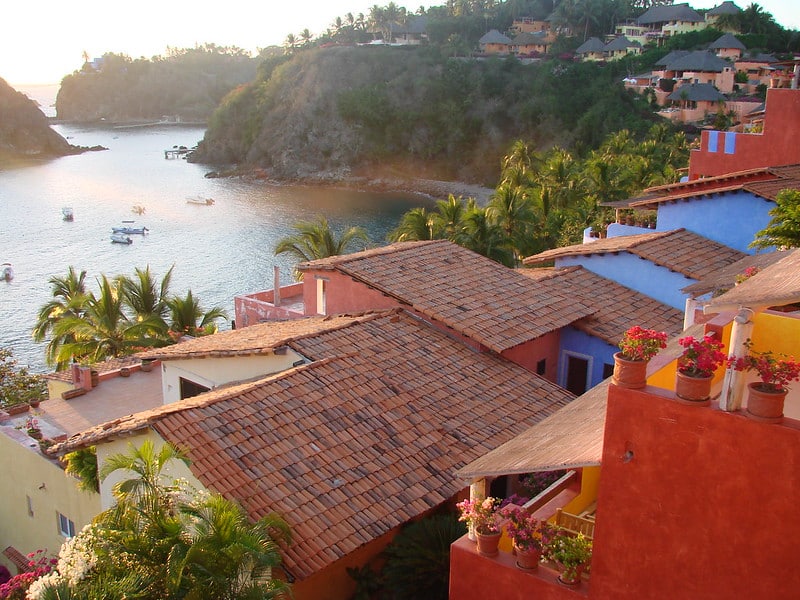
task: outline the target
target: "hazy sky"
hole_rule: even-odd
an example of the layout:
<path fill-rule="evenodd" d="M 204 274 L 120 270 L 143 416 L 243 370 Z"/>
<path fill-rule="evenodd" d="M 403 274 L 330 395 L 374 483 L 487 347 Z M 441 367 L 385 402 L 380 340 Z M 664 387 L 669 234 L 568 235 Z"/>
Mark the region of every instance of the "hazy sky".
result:
<path fill-rule="evenodd" d="M 305 28 L 316 34 L 323 32 L 337 16 L 344 16 L 347 12 L 368 14 L 369 7 L 375 4 L 383 6 L 389 1 L 347 0 L 230 0 L 213 3 L 172 0 L 139 0 L 129 3 L 87 1 L 79 3 L 61 0 L 4 0 L 0 11 L 3 27 L 0 36 L 0 76 L 13 85 L 60 82 L 62 77 L 81 67 L 84 50 L 93 58 L 108 52 L 122 53 L 135 58 L 164 54 L 167 46 L 185 48 L 205 43 L 238 47 L 254 52 L 263 47 L 282 44 L 288 33 L 297 34 Z M 800 2 L 796 0 L 763 0 L 758 3 L 784 27 L 800 29 Z M 442 5 L 444 1 L 422 2 L 415 0 L 411 3 L 396 2 L 412 11 L 421 6 Z M 712 8 L 723 0 L 695 0 L 688 3 L 695 8 Z M 751 3 L 735 0 L 742 9 Z"/>

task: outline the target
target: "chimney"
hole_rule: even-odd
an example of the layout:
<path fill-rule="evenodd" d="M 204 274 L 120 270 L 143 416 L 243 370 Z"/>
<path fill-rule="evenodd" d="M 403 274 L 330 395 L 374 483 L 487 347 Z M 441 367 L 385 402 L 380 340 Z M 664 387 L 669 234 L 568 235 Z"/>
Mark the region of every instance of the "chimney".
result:
<path fill-rule="evenodd" d="M 274 266 L 274 272 L 273 303 L 275 307 L 279 306 L 281 301 L 280 296 L 280 270 L 279 266 Z"/>

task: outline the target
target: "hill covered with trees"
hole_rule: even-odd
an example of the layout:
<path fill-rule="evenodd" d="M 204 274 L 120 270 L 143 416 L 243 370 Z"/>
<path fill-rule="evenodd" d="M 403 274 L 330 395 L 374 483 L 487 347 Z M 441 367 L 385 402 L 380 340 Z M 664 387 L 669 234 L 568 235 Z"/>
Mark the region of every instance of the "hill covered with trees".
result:
<path fill-rule="evenodd" d="M 17 91 L 0 78 L 0 162 L 15 157 L 53 157 L 76 153 L 83 150 L 71 145 L 61 136 L 51 129 L 49 121 L 36 104 L 25 95 Z"/>
<path fill-rule="evenodd" d="M 182 120 L 204 122 L 228 92 L 238 85 L 254 80 L 260 58 L 253 58 L 246 51 L 233 47 L 218 47 L 211 43 L 191 49 L 171 49 L 166 56 L 157 56 L 150 60 L 142 58 L 134 60 L 122 54 L 107 53 L 98 61 L 86 62 L 81 70 L 64 77 L 56 101 L 57 119 L 73 121 L 96 121 L 102 119 L 110 121 L 157 120 L 165 116 Z"/>
<path fill-rule="evenodd" d="M 335 178 L 358 172 L 393 171 L 423 177 L 490 183 L 495 182 L 501 161 L 514 139 L 527 139 L 536 147 L 597 147 L 608 133 L 625 128 L 635 133 L 646 131 L 655 121 L 647 101 L 623 89 L 621 79 L 624 67 L 550 61 L 537 65 L 524 65 L 515 58 L 497 58 L 480 61 L 448 57 L 437 48 L 331 47 L 310 50 L 263 63 L 257 80 L 230 93 L 215 113 L 194 160 L 218 164 L 236 164 L 264 169 L 269 176 L 280 179 L 301 179 L 316 176 Z"/>

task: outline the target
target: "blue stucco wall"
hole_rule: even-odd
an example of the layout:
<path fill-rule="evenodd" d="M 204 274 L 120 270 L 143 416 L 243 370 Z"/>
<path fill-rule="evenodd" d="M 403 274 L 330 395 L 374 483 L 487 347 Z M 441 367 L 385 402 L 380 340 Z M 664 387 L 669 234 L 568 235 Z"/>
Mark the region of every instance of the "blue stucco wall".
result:
<path fill-rule="evenodd" d="M 557 259 L 555 263 L 555 267 L 562 267 L 580 265 L 596 274 L 616 282 L 624 286 L 637 291 L 681 311 L 685 309 L 685 300 L 687 296 L 678 290 L 696 282 L 682 275 L 626 252 L 621 252 L 617 254 L 611 254 L 569 257 Z"/>
<path fill-rule="evenodd" d="M 657 217 L 657 231 L 664 231 L 684 228 L 697 234 L 749 254 L 755 252 L 747 246 L 753 241 L 756 232 L 766 227 L 770 220 L 769 211 L 776 206 L 774 202 L 768 201 L 745 191 L 737 191 L 671 203 L 663 203 L 659 205 Z"/>
<path fill-rule="evenodd" d="M 590 355 L 592 359 L 589 387 L 593 387 L 602 381 L 604 363 L 613 364 L 613 354 L 620 349 L 616 346 L 612 346 L 601 340 L 571 327 L 565 327 L 561 331 L 559 354 L 559 385 L 565 385 L 566 379 L 566 371 L 564 355 L 564 351 L 569 351 L 581 354 Z"/>

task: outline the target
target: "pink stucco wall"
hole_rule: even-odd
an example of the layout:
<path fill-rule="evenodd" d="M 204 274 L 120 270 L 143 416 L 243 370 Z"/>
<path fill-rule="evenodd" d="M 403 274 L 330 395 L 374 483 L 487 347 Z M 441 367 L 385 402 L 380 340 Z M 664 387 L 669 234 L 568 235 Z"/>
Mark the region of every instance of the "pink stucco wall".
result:
<path fill-rule="evenodd" d="M 337 271 L 325 270 L 307 270 L 304 275 L 303 299 L 305 306 L 306 315 L 314 315 L 319 314 L 317 308 L 317 279 L 322 278 L 326 280 L 326 314 L 335 314 L 354 313 L 392 308 L 399 306 L 399 302 L 394 298 L 387 296 L 371 287 Z"/>
<path fill-rule="evenodd" d="M 536 373 L 537 364 L 541 359 L 546 359 L 546 370 L 543 378 L 557 384 L 557 379 L 559 340 L 559 331 L 549 333 L 534 340 L 516 346 L 502 353 L 501 356 L 523 367 L 530 372 Z"/>

